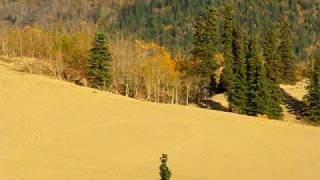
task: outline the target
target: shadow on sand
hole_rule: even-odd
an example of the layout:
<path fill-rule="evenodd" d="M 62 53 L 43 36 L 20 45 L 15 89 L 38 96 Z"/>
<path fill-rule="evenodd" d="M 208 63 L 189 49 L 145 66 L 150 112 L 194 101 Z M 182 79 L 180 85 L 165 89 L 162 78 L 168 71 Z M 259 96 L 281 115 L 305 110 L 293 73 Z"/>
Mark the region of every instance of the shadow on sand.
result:
<path fill-rule="evenodd" d="M 230 112 L 228 108 L 226 108 L 219 103 L 215 101 L 214 101 L 211 99 L 206 99 L 208 100 L 204 100 L 199 103 L 197 103 L 197 105 L 198 107 L 208 109 L 221 111 L 228 112 Z"/>
<path fill-rule="evenodd" d="M 289 112 L 295 115 L 300 120 L 302 120 L 303 113 L 304 103 L 300 100 L 299 100 L 292 96 L 282 89 L 281 89 L 283 96 L 283 101 L 285 105 Z"/>

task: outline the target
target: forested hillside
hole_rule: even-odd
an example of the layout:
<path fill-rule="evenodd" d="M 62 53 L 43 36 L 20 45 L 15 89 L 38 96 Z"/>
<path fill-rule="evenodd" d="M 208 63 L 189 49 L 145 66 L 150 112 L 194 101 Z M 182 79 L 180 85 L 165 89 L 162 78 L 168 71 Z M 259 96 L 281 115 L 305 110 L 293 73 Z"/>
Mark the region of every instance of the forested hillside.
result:
<path fill-rule="evenodd" d="M 227 1 L 223 0 L 156 0 L 149 1 L 143 0 L 132 0 L 128 1 L 114 0 L 36 0 L 29 1 L 23 0 L 0 0 L 0 18 L 1 32 L 9 27 L 21 27 L 30 25 L 48 29 L 58 29 L 70 32 L 83 32 L 90 33 L 102 29 L 108 32 L 120 32 L 125 35 L 136 36 L 144 40 L 156 42 L 171 49 L 177 49 L 186 51 L 190 50 L 192 44 L 193 24 L 197 16 L 203 13 L 207 5 L 214 5 L 222 11 L 223 4 L 233 2 L 236 10 L 238 19 L 244 27 L 249 27 L 250 35 L 263 32 L 262 30 L 267 29 L 278 22 L 287 19 L 291 27 L 295 33 L 295 50 L 302 60 L 306 58 L 305 48 L 309 48 L 317 42 L 319 42 L 320 32 L 320 4 L 319 0 L 252 0 L 231 0 Z"/>
<path fill-rule="evenodd" d="M 155 41 L 167 46 L 180 49 L 189 50 L 192 43 L 193 25 L 194 19 L 201 14 L 207 5 L 215 5 L 221 12 L 224 4 L 229 4 L 233 2 L 238 19 L 241 23 L 243 28 L 249 27 L 249 35 L 263 33 L 265 29 L 268 29 L 280 22 L 284 19 L 288 21 L 295 34 L 295 44 L 296 52 L 300 57 L 305 58 L 303 49 L 312 45 L 319 41 L 320 37 L 320 2 L 317 0 L 257 0 L 236 0 L 232 1 L 218 0 L 154 0 L 146 4 L 144 0 L 139 0 L 133 4 L 125 5 L 119 15 L 119 19 L 114 26 L 115 30 L 119 29 L 123 32 L 129 34 L 135 33 L 144 40 Z"/>

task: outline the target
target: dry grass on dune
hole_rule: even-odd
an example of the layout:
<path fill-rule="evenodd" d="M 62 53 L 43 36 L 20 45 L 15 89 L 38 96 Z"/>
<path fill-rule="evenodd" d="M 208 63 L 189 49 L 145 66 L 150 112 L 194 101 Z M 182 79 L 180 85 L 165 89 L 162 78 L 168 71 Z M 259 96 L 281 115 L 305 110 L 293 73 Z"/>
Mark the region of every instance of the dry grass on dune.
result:
<path fill-rule="evenodd" d="M 163 105 L 144 102 L 86 88 L 40 76 L 11 71 L 0 65 L 0 179 L 13 180 L 98 180 L 106 179 L 115 180 L 129 180 L 158 179 L 159 156 L 163 153 L 169 153 L 169 166 L 173 173 L 172 179 L 195 180 L 281 180 L 285 179 L 296 180 L 315 180 L 320 179 L 320 129 L 292 123 L 268 120 L 262 121 L 252 117 L 242 116 L 228 113 L 174 105 Z"/>

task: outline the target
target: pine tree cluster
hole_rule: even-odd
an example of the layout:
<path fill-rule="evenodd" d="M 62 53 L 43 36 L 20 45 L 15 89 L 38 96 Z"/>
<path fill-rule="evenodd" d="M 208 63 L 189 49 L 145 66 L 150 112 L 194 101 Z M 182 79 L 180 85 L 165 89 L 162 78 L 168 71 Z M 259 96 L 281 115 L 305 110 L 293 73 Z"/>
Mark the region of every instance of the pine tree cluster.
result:
<path fill-rule="evenodd" d="M 255 116 L 260 115 L 266 115 L 270 118 L 279 119 L 283 118 L 282 99 L 282 95 L 280 87 L 280 83 L 293 84 L 297 82 L 296 73 L 296 58 L 294 54 L 293 39 L 291 29 L 285 19 L 282 23 L 278 23 L 261 33 L 265 36 L 261 39 L 254 35 L 249 36 L 247 30 L 241 26 L 235 17 L 234 8 L 232 5 L 226 5 L 223 12 L 223 22 L 221 22 L 215 17 L 219 16 L 218 11 L 212 11 L 213 7 L 208 8 L 208 16 L 205 18 L 201 17 L 195 24 L 194 49 L 193 57 L 201 59 L 199 69 L 207 74 L 214 75 L 214 70 L 217 69 L 217 62 L 215 68 L 208 68 L 208 62 L 213 64 L 214 59 L 212 53 L 222 52 L 224 58 L 223 69 L 219 83 L 216 87 L 215 91 L 225 91 L 227 95 L 229 104 L 229 109 L 233 112 Z M 210 79 L 217 82 L 212 84 L 218 84 L 217 77 Z M 209 30 L 210 25 L 214 25 L 214 30 Z"/>
<path fill-rule="evenodd" d="M 309 75 L 309 79 L 308 92 L 306 96 L 304 97 L 305 107 L 303 114 L 306 118 L 308 120 L 314 123 L 319 123 L 320 121 L 320 48 L 318 48 L 313 57 L 311 61 L 311 68 Z"/>

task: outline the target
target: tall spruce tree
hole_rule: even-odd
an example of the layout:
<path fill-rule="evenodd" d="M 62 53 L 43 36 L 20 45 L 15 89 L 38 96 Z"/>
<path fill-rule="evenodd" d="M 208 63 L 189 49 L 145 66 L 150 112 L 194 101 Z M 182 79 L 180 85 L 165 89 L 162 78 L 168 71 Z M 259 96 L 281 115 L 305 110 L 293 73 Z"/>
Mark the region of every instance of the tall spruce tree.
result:
<path fill-rule="evenodd" d="M 96 33 L 90 51 L 89 57 L 87 61 L 87 73 L 89 78 L 88 79 L 91 86 L 98 89 L 105 90 L 106 90 L 106 88 L 111 82 L 110 64 L 112 63 L 112 58 L 109 49 L 107 45 L 107 38 L 105 34 L 101 33 Z"/>
<path fill-rule="evenodd" d="M 282 119 L 283 115 L 283 110 L 281 106 L 282 101 L 282 97 L 281 90 L 279 84 L 280 80 L 279 65 L 279 57 L 277 53 L 278 46 L 277 45 L 277 35 L 275 31 L 271 29 L 266 34 L 264 45 L 264 54 L 266 71 L 267 83 L 266 90 L 267 88 L 267 93 L 266 102 L 268 106 L 267 114 L 269 118 L 276 119 Z"/>
<path fill-rule="evenodd" d="M 207 22 L 208 42 L 208 46 L 209 52 L 216 53 L 219 49 L 220 40 L 219 21 L 218 16 L 219 16 L 217 8 L 213 6 L 209 6 L 207 9 L 208 13 Z"/>
<path fill-rule="evenodd" d="M 163 154 L 161 158 L 160 156 L 161 164 L 159 168 L 160 170 L 160 180 L 170 180 L 172 174 L 170 170 L 167 165 L 168 157 L 166 154 Z"/>
<path fill-rule="evenodd" d="M 280 65 L 281 69 L 280 70 L 280 74 L 281 82 L 287 84 L 295 84 L 297 80 L 296 69 L 296 58 L 294 52 L 294 44 L 292 32 L 289 24 L 287 21 L 283 21 L 283 22 L 280 27 L 280 31 L 281 37 L 280 35 L 281 43 L 279 49 L 280 61 Z"/>
<path fill-rule="evenodd" d="M 267 114 L 267 105 L 265 101 L 267 92 L 266 85 L 267 85 L 264 66 L 263 59 L 262 55 L 260 54 L 258 38 L 255 35 L 250 41 L 248 46 L 247 63 L 247 85 L 247 102 L 246 111 L 248 115 L 253 116 L 262 115 Z"/>
<path fill-rule="evenodd" d="M 305 103 L 306 105 L 304 111 L 304 115 L 308 121 L 319 123 L 320 121 L 320 49 L 319 47 L 313 58 L 312 57 L 311 68 L 309 75 L 309 78 L 308 93 L 304 98 Z"/>
<path fill-rule="evenodd" d="M 278 54 L 278 36 L 276 31 L 272 28 L 266 32 L 264 42 L 264 55 L 266 63 L 266 75 L 269 80 L 271 80 L 277 84 L 281 83 L 280 82 L 280 70 L 281 66 L 280 62 L 280 58 Z"/>
<path fill-rule="evenodd" d="M 247 89 L 246 64 L 246 53 L 244 33 L 240 30 L 240 26 L 238 25 L 237 25 L 234 30 L 233 34 L 232 51 L 234 59 L 233 62 L 232 66 L 232 70 L 234 77 L 234 79 L 233 86 L 230 87 L 230 91 L 228 94 L 229 103 L 230 109 L 234 112 L 242 114 L 246 114 L 246 106 L 247 100 L 246 93 Z"/>
<path fill-rule="evenodd" d="M 224 63 L 224 68 L 222 72 L 220 82 L 219 89 L 222 91 L 227 91 L 227 94 L 230 94 L 233 87 L 234 78 L 233 69 L 233 59 L 234 59 L 232 47 L 233 40 L 234 20 L 233 10 L 232 6 L 228 5 L 226 5 L 224 9 L 224 19 L 223 26 L 222 43 L 223 47 Z"/>
<path fill-rule="evenodd" d="M 193 46 L 194 46 L 192 52 L 193 55 L 196 60 L 201 62 L 198 62 L 199 65 L 200 63 L 199 70 L 197 68 L 197 71 L 200 71 L 201 67 L 202 59 L 207 58 L 208 54 L 207 50 L 208 40 L 206 30 L 206 20 L 204 16 L 201 16 L 197 18 L 197 19 L 194 26 L 195 31 L 194 35 Z"/>
<path fill-rule="evenodd" d="M 195 24 L 194 45 L 193 54 L 194 58 L 198 61 L 199 66 L 198 67 L 197 72 L 201 77 L 203 85 L 204 86 L 209 88 L 211 92 L 215 90 L 216 86 L 216 80 L 214 76 L 217 65 L 216 61 L 214 59 L 214 54 L 218 51 L 219 45 L 219 29 L 218 14 L 216 9 L 212 7 L 208 7 L 206 16 L 200 16 Z"/>
<path fill-rule="evenodd" d="M 209 5 L 208 10 L 207 24 L 208 40 L 208 50 L 211 57 L 208 64 L 209 66 L 209 71 L 208 75 L 210 79 L 209 89 L 211 94 L 216 91 L 217 85 L 217 80 L 215 76 L 215 72 L 218 66 L 216 62 L 216 60 L 214 56 L 219 50 L 220 40 L 219 21 L 218 16 L 218 10 L 214 7 Z"/>

